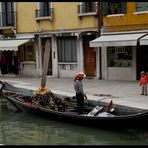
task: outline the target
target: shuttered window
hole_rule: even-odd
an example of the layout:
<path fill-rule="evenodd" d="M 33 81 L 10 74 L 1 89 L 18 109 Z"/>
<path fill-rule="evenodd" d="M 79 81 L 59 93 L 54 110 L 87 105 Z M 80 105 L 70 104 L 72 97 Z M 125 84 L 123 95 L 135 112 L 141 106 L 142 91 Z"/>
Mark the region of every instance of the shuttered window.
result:
<path fill-rule="evenodd" d="M 137 12 L 144 11 L 148 11 L 148 2 L 137 2 L 136 5 L 136 10 Z"/>
<path fill-rule="evenodd" d="M 2 9 L 1 15 L 2 21 L 1 19 L 2 23 L 2 26 L 13 26 L 15 24 L 14 20 L 15 20 L 14 16 L 15 18 L 14 13 L 14 3 L 12 2 L 3 2 L 1 3 Z"/>
<path fill-rule="evenodd" d="M 51 14 L 50 8 L 51 6 L 50 7 L 50 2 L 40 2 L 39 9 L 39 17 L 44 17 L 52 15 Z"/>
<path fill-rule="evenodd" d="M 76 37 L 59 37 L 58 40 L 58 61 L 61 62 L 76 62 L 77 60 L 77 52 L 76 41 Z"/>
<path fill-rule="evenodd" d="M 117 14 L 122 13 L 120 14 L 125 14 L 127 10 L 125 9 L 127 9 L 126 6 L 126 2 L 103 2 L 102 5 L 103 12 L 103 16 L 109 15 L 112 14 Z"/>

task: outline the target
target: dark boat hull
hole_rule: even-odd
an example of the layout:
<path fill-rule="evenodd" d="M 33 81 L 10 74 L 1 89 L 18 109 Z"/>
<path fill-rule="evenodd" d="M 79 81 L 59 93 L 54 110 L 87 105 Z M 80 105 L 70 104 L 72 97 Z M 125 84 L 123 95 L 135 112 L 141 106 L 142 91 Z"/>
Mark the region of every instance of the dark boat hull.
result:
<path fill-rule="evenodd" d="M 110 129 L 117 128 L 115 129 L 120 128 L 147 128 L 148 126 L 148 111 L 144 111 L 140 113 L 136 113 L 129 115 L 118 116 L 110 117 L 98 117 L 94 116 L 78 115 L 78 113 L 76 112 L 66 112 L 54 111 L 47 108 L 40 107 L 36 107 L 32 105 L 26 104 L 17 100 L 14 98 L 7 96 L 6 96 L 9 101 L 16 107 L 20 110 L 24 112 L 27 112 L 38 115 L 45 118 L 54 119 L 75 124 L 80 124 L 93 127 L 104 128 L 112 128 Z"/>
<path fill-rule="evenodd" d="M 115 112 L 116 110 L 115 116 L 106 116 L 102 117 L 98 116 L 88 116 L 88 114 L 84 114 L 80 115 L 77 112 L 59 111 L 52 110 L 48 108 L 37 106 L 32 105 L 27 103 L 23 101 L 23 102 L 15 98 L 18 98 L 19 94 L 24 94 L 22 95 L 31 97 L 33 91 L 28 89 L 18 88 L 6 82 L 2 82 L 0 81 L 2 85 L 0 91 L 1 91 L 1 95 L 5 96 L 16 108 L 24 112 L 26 112 L 38 115 L 42 117 L 48 118 L 51 119 L 55 119 L 66 122 L 70 122 L 74 124 L 80 124 L 89 126 L 93 127 L 106 128 L 112 128 L 110 129 L 117 128 L 115 129 L 120 128 L 118 129 L 125 128 L 148 128 L 148 110 L 145 110 L 124 106 L 114 104 Z M 88 104 L 91 105 L 93 104 L 94 107 L 99 104 L 106 107 L 105 103 L 103 102 L 92 100 L 87 100 Z M 16 96 L 6 95 L 2 89 L 8 91 L 16 92 Z M 65 99 L 67 97 L 71 99 L 73 98 L 69 96 L 58 95 L 60 94 L 53 94 L 55 95 L 59 98 L 61 99 Z"/>

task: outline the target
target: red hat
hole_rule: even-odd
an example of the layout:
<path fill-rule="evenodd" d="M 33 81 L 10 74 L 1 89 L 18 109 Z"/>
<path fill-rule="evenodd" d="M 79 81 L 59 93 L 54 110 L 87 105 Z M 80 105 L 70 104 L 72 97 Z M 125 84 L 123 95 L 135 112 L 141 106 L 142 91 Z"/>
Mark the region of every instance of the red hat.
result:
<path fill-rule="evenodd" d="M 74 78 L 75 80 L 79 78 L 85 78 L 86 76 L 83 72 L 79 72 L 75 74 Z"/>
<path fill-rule="evenodd" d="M 83 77 L 83 78 L 87 76 L 82 72 L 79 72 L 78 75 L 78 77 Z"/>
<path fill-rule="evenodd" d="M 75 81 L 78 77 L 78 73 L 76 73 L 74 77 Z"/>

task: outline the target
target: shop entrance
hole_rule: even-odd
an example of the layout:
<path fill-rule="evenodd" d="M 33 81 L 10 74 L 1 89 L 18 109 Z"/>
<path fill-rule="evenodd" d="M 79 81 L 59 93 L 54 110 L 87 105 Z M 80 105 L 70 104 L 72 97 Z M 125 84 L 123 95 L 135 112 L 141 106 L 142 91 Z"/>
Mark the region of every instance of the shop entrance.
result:
<path fill-rule="evenodd" d="M 143 71 L 148 72 L 148 46 L 140 46 L 140 47 L 137 52 L 137 77 L 138 81 L 140 77 L 140 72 Z"/>
<path fill-rule="evenodd" d="M 19 73 L 19 65 L 20 67 L 19 62 L 17 51 L 0 51 L 0 66 L 1 74 L 14 74 L 18 75 Z"/>
<path fill-rule="evenodd" d="M 91 35 L 93 36 L 83 36 L 83 42 L 84 58 L 84 68 L 85 72 L 88 77 L 95 77 L 96 75 L 96 51 L 94 50 L 95 49 L 89 46 L 89 42 L 94 39 L 95 39 L 95 36 Z"/>

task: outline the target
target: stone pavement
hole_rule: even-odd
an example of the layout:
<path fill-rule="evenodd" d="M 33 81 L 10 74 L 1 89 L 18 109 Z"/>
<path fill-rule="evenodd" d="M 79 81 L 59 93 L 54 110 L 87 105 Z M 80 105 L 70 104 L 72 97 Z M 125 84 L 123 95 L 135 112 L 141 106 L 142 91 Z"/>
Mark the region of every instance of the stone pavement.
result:
<path fill-rule="evenodd" d="M 105 102 L 109 102 L 112 98 L 112 100 L 114 104 L 118 104 L 126 106 L 129 106 L 137 108 L 148 109 L 148 96 L 142 96 L 140 95 L 141 91 L 141 87 L 139 85 L 138 81 L 118 81 L 106 80 L 90 79 L 84 78 L 83 83 L 84 90 L 89 100 L 90 99 L 97 100 L 101 100 Z M 71 78 L 59 78 L 47 77 L 47 80 L 46 87 L 50 89 L 55 93 L 67 95 L 74 96 L 75 94 L 73 87 L 73 79 Z M 0 80 L 8 82 L 18 87 L 26 88 L 36 90 L 40 87 L 41 83 L 41 78 L 20 77 L 11 76 L 0 76 Z"/>

